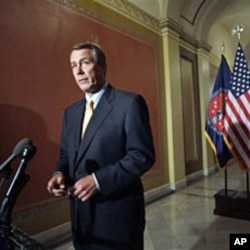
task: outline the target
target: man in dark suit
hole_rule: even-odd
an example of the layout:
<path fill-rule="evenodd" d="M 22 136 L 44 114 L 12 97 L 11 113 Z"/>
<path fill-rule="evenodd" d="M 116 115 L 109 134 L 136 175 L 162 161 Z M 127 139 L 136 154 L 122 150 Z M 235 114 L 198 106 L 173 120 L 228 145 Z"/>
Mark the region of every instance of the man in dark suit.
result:
<path fill-rule="evenodd" d="M 106 73 L 107 67 L 105 54 L 99 46 L 91 43 L 82 43 L 74 46 L 70 56 L 70 62 L 76 83 L 86 96 L 82 99 L 65 109 L 60 146 L 60 155 L 56 165 L 55 171 L 47 186 L 48 191 L 55 196 L 62 196 L 69 193 L 73 241 L 75 249 L 84 250 L 143 250 L 143 233 L 145 225 L 145 213 L 143 187 L 140 177 L 154 164 L 154 149 L 147 106 L 142 96 L 137 94 L 123 91 L 114 88 L 106 82 Z M 91 101 L 94 110 L 87 127 L 82 129 L 84 116 L 85 106 Z"/>

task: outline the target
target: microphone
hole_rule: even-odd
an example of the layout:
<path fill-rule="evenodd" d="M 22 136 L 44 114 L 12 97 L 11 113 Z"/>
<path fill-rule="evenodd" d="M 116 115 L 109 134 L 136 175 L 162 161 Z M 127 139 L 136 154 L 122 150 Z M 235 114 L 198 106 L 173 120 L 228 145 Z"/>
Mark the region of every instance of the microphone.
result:
<path fill-rule="evenodd" d="M 33 158 L 36 153 L 37 148 L 36 148 L 35 144 L 34 146 L 30 140 L 30 143 L 24 146 L 23 150 L 20 156 L 21 156 L 22 160 L 29 160 Z"/>
<path fill-rule="evenodd" d="M 18 143 L 14 149 L 12 154 L 0 167 L 0 172 L 17 156 L 21 156 L 21 160 L 11 183 L 0 206 L 0 222 L 2 217 L 3 217 L 9 207 L 9 213 L 11 213 L 12 209 L 17 198 L 21 190 L 28 181 L 30 177 L 24 173 L 24 171 L 28 163 L 28 161 L 32 159 L 36 153 L 36 146 L 33 145 L 31 140 L 27 138 L 25 138 Z M 6 219 L 10 220 L 10 216 Z"/>
<path fill-rule="evenodd" d="M 27 146 L 28 148 L 30 144 L 31 146 L 31 140 L 29 138 L 25 138 L 23 139 L 17 143 L 17 144 L 14 148 L 12 154 L 6 159 L 4 163 L 1 164 L 0 168 L 0 172 L 2 172 L 16 157 L 21 156 L 22 156 L 23 152 Z"/>

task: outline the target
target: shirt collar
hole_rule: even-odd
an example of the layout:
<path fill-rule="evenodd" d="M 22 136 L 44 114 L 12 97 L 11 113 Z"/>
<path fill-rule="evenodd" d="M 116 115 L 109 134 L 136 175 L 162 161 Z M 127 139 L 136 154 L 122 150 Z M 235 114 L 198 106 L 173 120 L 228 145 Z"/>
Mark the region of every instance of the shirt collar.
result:
<path fill-rule="evenodd" d="M 91 96 L 86 93 L 85 97 L 86 97 L 87 102 L 89 102 L 90 98 L 94 103 L 94 107 L 93 108 L 95 109 L 100 100 L 106 89 L 108 85 L 106 82 L 103 87 L 97 92 L 91 95 Z"/>

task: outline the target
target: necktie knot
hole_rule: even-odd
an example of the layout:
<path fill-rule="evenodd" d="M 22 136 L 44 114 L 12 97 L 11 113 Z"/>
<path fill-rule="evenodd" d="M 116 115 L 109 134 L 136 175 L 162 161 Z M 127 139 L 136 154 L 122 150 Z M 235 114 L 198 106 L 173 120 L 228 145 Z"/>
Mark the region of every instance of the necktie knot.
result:
<path fill-rule="evenodd" d="M 88 110 L 92 110 L 93 113 L 94 102 L 91 100 L 89 100 L 86 105 L 86 109 Z"/>

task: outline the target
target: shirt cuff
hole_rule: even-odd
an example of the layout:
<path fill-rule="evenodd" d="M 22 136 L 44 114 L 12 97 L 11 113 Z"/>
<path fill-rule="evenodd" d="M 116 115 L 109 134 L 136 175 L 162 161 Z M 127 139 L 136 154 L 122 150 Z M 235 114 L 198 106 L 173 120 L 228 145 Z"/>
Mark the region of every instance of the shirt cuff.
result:
<path fill-rule="evenodd" d="M 93 177 L 98 191 L 100 191 L 100 186 L 95 174 L 93 172 L 92 175 Z"/>
<path fill-rule="evenodd" d="M 60 171 L 55 171 L 57 172 L 54 172 L 52 176 L 56 175 L 57 174 L 62 174 L 62 175 L 64 174 Z"/>

